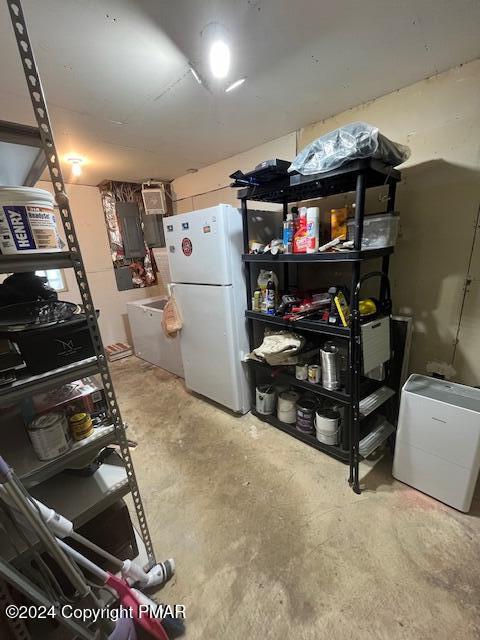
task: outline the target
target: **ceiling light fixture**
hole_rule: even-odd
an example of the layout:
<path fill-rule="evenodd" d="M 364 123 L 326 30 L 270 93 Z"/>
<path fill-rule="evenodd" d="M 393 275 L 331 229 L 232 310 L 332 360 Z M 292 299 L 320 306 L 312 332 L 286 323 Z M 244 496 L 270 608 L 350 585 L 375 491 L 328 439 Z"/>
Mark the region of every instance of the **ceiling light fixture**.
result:
<path fill-rule="evenodd" d="M 78 157 L 70 157 L 66 160 L 72 165 L 72 174 L 77 177 L 81 175 L 82 171 L 82 169 L 81 165 L 83 161 L 83 159 Z"/>
<path fill-rule="evenodd" d="M 193 66 L 189 65 L 190 70 L 193 76 L 197 82 L 198 84 L 202 85 L 202 80 L 200 76 Z"/>
<path fill-rule="evenodd" d="M 235 89 L 240 86 L 245 82 L 246 78 L 244 77 L 245 78 L 241 78 L 229 85 L 225 90 L 225 92 L 229 92 Z"/>
<path fill-rule="evenodd" d="M 230 50 L 227 44 L 221 40 L 217 40 L 211 45 L 209 58 L 211 71 L 214 77 L 220 79 L 225 78 L 228 74 L 230 67 Z"/>

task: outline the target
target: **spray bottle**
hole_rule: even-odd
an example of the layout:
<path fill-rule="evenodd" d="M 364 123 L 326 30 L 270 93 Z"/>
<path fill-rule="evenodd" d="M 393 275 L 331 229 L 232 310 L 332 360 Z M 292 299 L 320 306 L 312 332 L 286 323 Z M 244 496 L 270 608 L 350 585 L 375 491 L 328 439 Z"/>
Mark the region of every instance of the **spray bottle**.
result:
<path fill-rule="evenodd" d="M 292 254 L 293 250 L 294 226 L 293 213 L 288 213 L 286 219 L 283 224 L 283 248 L 285 254 Z"/>

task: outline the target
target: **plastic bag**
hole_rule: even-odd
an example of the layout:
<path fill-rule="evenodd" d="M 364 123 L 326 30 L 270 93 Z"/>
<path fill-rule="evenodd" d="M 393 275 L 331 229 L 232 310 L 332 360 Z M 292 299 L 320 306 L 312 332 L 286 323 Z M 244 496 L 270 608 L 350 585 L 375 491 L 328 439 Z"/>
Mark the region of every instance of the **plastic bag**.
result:
<path fill-rule="evenodd" d="M 304 175 L 310 175 L 333 170 L 352 160 L 366 158 L 374 158 L 382 161 L 391 166 L 397 166 L 409 158 L 410 150 L 407 146 L 393 142 L 381 134 L 378 128 L 363 122 L 354 122 L 330 132 L 307 145 L 296 157 L 288 169 L 289 172 L 296 171 Z"/>
<path fill-rule="evenodd" d="M 174 297 L 170 296 L 163 310 L 162 325 L 165 334 L 169 337 L 173 337 L 181 330 L 183 325 L 180 313 L 176 303 Z"/>

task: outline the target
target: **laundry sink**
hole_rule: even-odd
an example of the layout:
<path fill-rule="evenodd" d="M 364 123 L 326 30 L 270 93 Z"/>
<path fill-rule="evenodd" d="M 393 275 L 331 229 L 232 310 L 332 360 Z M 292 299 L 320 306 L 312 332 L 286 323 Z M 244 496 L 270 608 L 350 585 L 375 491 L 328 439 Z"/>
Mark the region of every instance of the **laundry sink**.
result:
<path fill-rule="evenodd" d="M 140 306 L 148 307 L 149 308 L 163 310 L 166 304 L 167 300 L 167 298 L 160 298 L 162 299 L 155 300 L 151 302 L 147 302 Z"/>

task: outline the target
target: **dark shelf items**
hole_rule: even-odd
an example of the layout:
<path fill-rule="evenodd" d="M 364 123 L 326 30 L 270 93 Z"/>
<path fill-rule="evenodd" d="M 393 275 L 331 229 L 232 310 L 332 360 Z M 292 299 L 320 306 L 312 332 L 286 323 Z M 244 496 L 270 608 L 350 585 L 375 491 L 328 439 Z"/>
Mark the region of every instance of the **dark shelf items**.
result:
<path fill-rule="evenodd" d="M 331 400 L 337 404 L 339 403 L 347 405 L 351 403 L 352 399 L 352 394 L 345 389 L 336 390 L 329 390 L 325 388 L 319 383 L 318 384 L 307 381 L 297 379 L 294 375 L 289 373 L 284 366 L 279 366 L 273 367 L 265 363 L 253 360 L 248 361 L 250 366 L 262 371 L 274 381 L 286 385 L 300 389 L 311 394 L 317 395 Z M 362 403 L 369 398 L 370 394 L 374 394 L 377 389 L 382 387 L 382 383 L 365 379 L 360 386 L 360 409 L 363 418 Z M 374 410 L 369 406 L 368 415 L 370 413 Z"/>
<path fill-rule="evenodd" d="M 328 323 L 311 320 L 286 321 L 281 317 L 250 310 L 247 310 L 245 314 L 248 319 L 292 329 L 297 329 L 335 337 L 346 338 L 350 338 L 350 329 L 346 327 L 334 325 L 329 325 Z"/>
<path fill-rule="evenodd" d="M 299 380 L 292 375 L 285 371 L 285 367 L 272 367 L 267 364 L 253 360 L 249 360 L 250 367 L 257 367 L 265 373 L 273 378 L 275 382 L 295 387 L 304 391 L 328 398 L 336 402 L 347 404 L 350 402 L 350 394 L 343 390 L 333 391 L 326 389 L 320 384 L 315 384 L 308 381 Z"/>
<path fill-rule="evenodd" d="M 366 189 L 384 186 L 388 188 L 387 211 L 394 211 L 396 184 L 402 178 L 399 171 L 376 160 L 364 159 L 352 162 L 334 171 L 310 176 L 292 175 L 264 185 L 242 189 L 237 193 L 242 205 L 245 274 L 247 294 L 247 309 L 245 313 L 248 324 L 251 351 L 255 348 L 255 323 L 302 331 L 332 339 L 342 339 L 348 348 L 348 363 L 345 383 L 346 389 L 331 391 L 307 381 L 300 381 L 285 371 L 279 372 L 265 365 L 254 363 L 250 365 L 250 379 L 252 400 L 254 404 L 257 378 L 267 375 L 285 384 L 343 405 L 342 436 L 339 446 L 329 446 L 297 430 L 295 426 L 281 422 L 276 416 L 259 414 L 253 404 L 252 414 L 299 440 L 344 462 L 350 462 L 349 482 L 355 492 L 360 493 L 359 473 L 361 424 L 363 417 L 360 410 L 361 401 L 373 411 L 382 405 L 389 394 L 376 393 L 383 386 L 362 377 L 361 326 L 358 304 L 360 286 L 366 276 L 361 277 L 361 264 L 373 259 L 381 259 L 381 270 L 369 273 L 367 277 L 380 276 L 381 285 L 379 299 L 386 309 L 390 308 L 388 273 L 390 256 L 393 252 L 393 247 L 368 250 L 361 250 L 362 245 Z M 348 252 L 330 252 L 310 254 L 249 255 L 248 201 L 282 203 L 285 219 L 289 204 L 355 190 L 355 216 L 353 222 L 353 249 Z M 350 266 L 351 274 L 348 285 L 351 293 L 349 301 L 352 319 L 349 328 L 310 319 L 289 322 L 278 316 L 261 313 L 251 309 L 252 283 L 252 266 L 258 270 L 256 263 L 267 263 L 271 267 L 276 263 L 282 263 L 283 289 L 288 292 L 289 268 L 302 263 L 318 266 L 328 263 L 342 263 Z M 361 430 L 368 430 L 368 423 Z M 367 404 L 368 394 L 372 394 Z"/>
<path fill-rule="evenodd" d="M 256 409 L 252 409 L 251 413 L 261 420 L 266 422 L 314 448 L 328 454 L 336 459 L 345 463 L 349 461 L 349 452 L 338 446 L 327 445 L 317 440 L 317 438 L 312 435 L 305 434 L 300 431 L 293 425 L 282 422 L 276 417 L 273 415 L 264 415 L 257 412 Z"/>
<path fill-rule="evenodd" d="M 325 252 L 314 254 L 281 254 L 273 255 L 269 253 L 263 254 L 244 254 L 241 259 L 245 262 L 273 263 L 277 262 L 286 263 L 306 263 L 329 262 L 337 262 L 346 263 L 357 262 L 379 258 L 393 254 L 393 247 L 386 247 L 386 248 L 357 251 L 333 252 Z"/>
<path fill-rule="evenodd" d="M 308 176 L 296 175 L 263 186 L 251 187 L 243 189 L 238 192 L 238 199 L 247 200 L 280 203 L 290 203 L 353 191 L 357 188 L 357 176 L 362 173 L 365 183 L 365 188 L 370 188 L 394 184 L 400 180 L 401 176 L 399 171 L 377 160 L 369 159 L 364 159 L 351 162 L 333 171 Z"/>
<path fill-rule="evenodd" d="M 9 384 L 0 387 L 0 406 L 10 405 L 18 401 L 35 393 L 40 393 L 56 386 L 60 386 L 71 381 L 87 377 L 98 373 L 99 368 L 97 358 L 91 357 L 38 375 L 32 375 L 25 373 L 20 373 L 15 381 Z"/>

